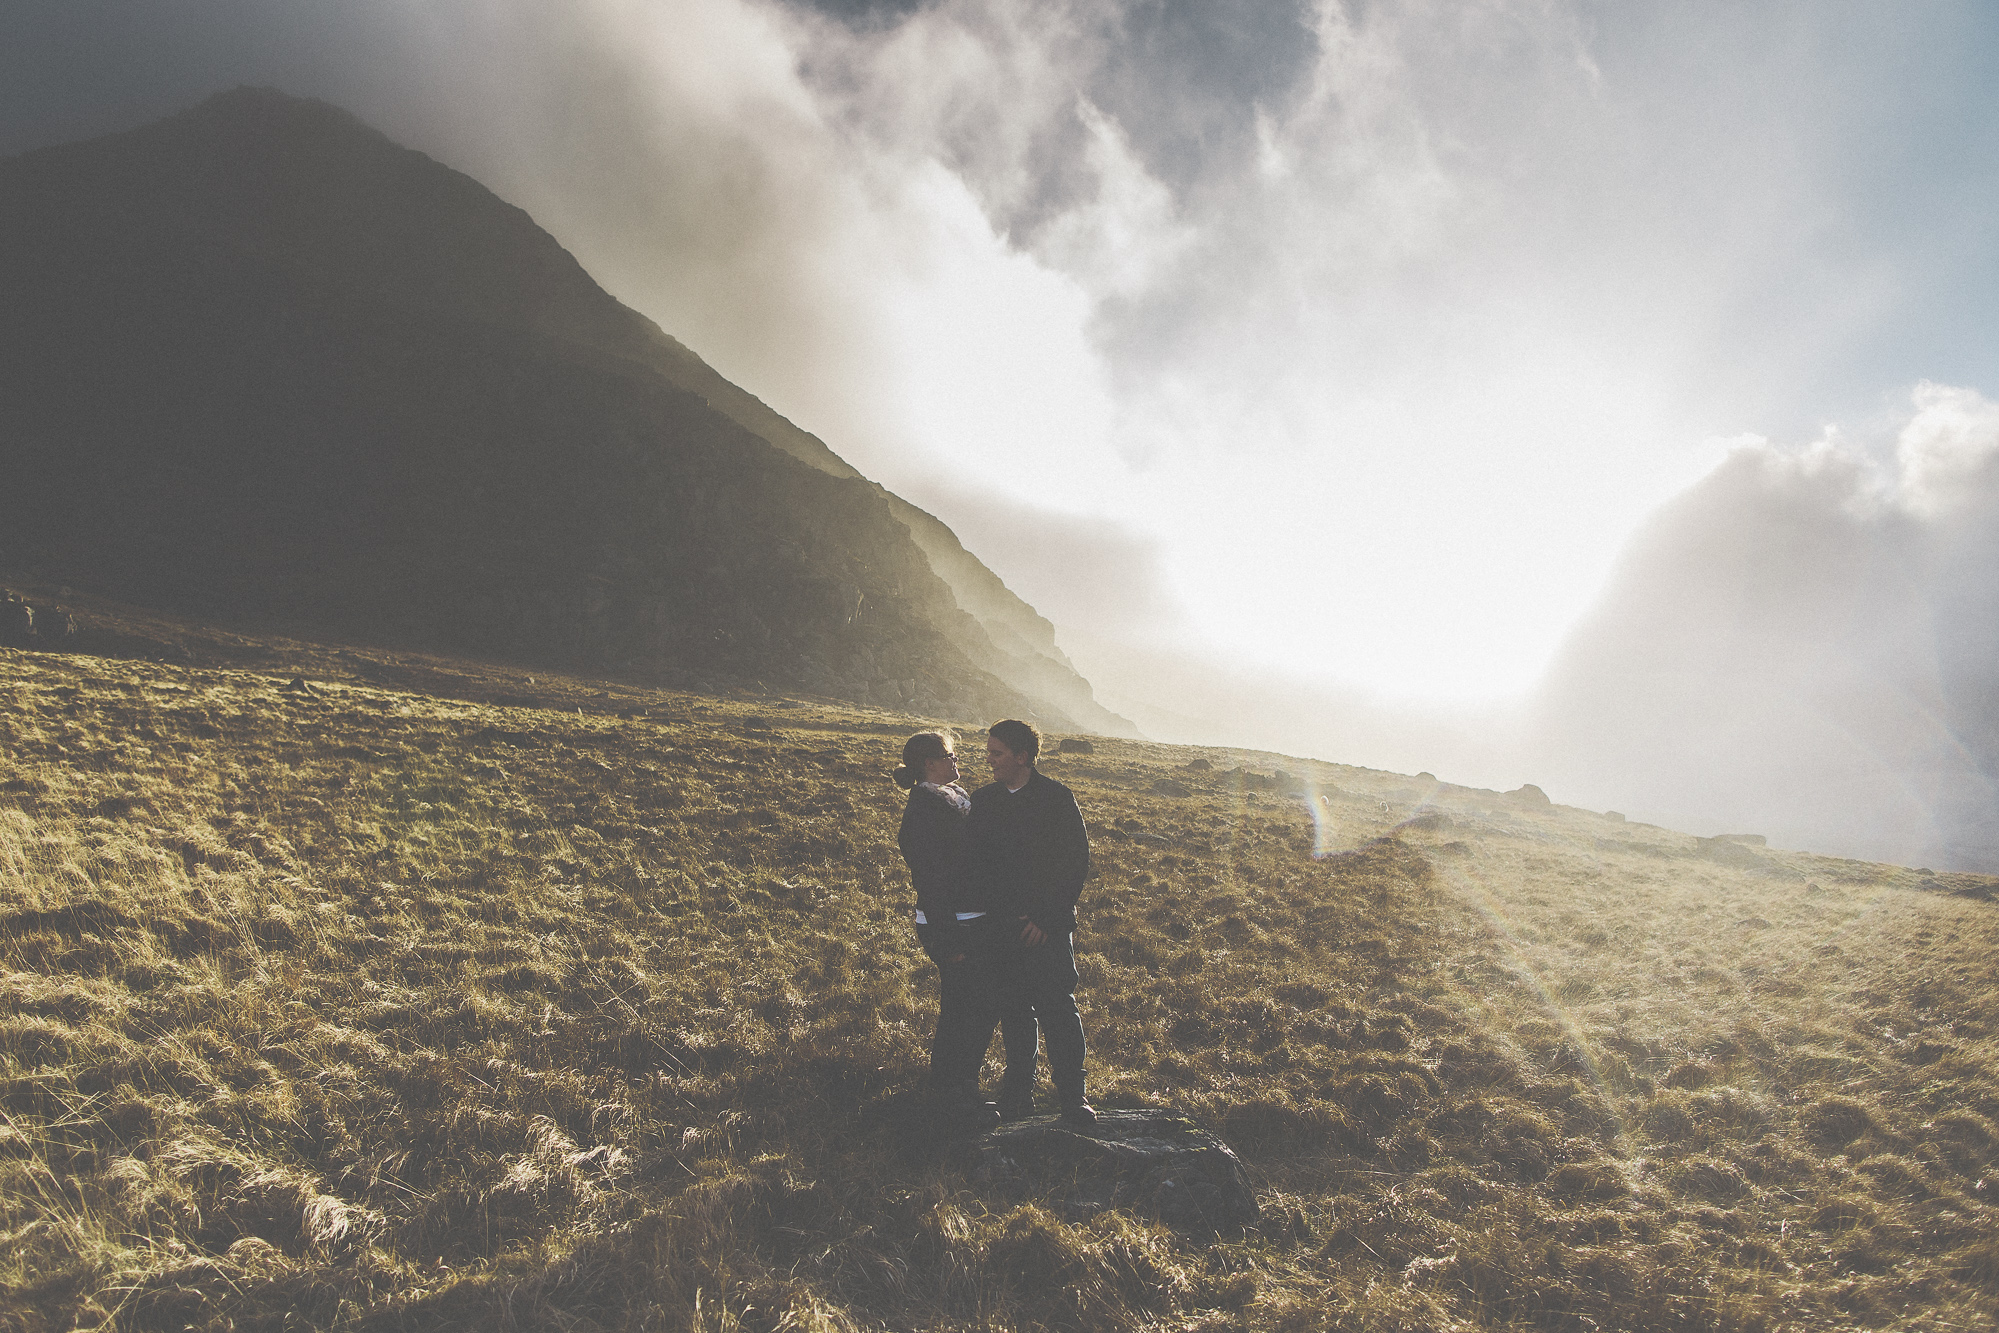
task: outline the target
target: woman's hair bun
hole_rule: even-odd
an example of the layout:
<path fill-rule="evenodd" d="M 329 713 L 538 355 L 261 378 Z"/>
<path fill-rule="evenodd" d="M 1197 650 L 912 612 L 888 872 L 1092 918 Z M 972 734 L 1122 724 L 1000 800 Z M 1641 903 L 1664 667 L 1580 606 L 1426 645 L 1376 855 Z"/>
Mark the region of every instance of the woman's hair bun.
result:
<path fill-rule="evenodd" d="M 924 731 L 910 736 L 902 746 L 901 764 L 892 777 L 899 787 L 908 790 L 924 777 L 928 760 L 944 757 L 951 754 L 954 739 L 949 733 L 938 731 Z"/>

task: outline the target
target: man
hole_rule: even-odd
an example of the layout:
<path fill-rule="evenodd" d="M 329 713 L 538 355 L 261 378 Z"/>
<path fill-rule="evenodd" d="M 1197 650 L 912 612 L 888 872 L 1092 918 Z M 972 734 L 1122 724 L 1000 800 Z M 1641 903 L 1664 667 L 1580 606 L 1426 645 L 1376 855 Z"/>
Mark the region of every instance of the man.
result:
<path fill-rule="evenodd" d="M 1001 942 L 997 968 L 1007 1066 L 998 1108 L 1003 1119 L 1018 1120 L 1031 1114 L 1036 1077 L 1037 1025 L 1046 1038 L 1048 1060 L 1064 1120 L 1089 1125 L 1097 1118 L 1085 1095 L 1085 1038 L 1075 998 L 1077 975 L 1074 955 L 1075 907 L 1089 869 L 1089 839 L 1077 802 L 1068 787 L 1037 772 L 1040 736 L 1030 724 L 1009 718 L 990 727 L 985 751 L 996 780 L 973 793 L 964 831 L 965 880 L 970 898 L 965 909 L 983 911 L 1005 925 L 995 928 Z"/>

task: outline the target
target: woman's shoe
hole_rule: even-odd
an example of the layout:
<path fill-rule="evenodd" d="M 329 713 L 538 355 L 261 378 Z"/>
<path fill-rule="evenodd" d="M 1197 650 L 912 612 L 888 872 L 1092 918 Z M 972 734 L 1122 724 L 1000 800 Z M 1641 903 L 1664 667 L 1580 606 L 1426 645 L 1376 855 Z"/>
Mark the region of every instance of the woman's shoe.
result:
<path fill-rule="evenodd" d="M 937 1125 L 948 1135 L 978 1136 L 988 1132 L 1000 1122 L 999 1110 L 994 1103 L 982 1100 L 976 1088 L 961 1088 L 933 1093 L 932 1105 Z"/>
<path fill-rule="evenodd" d="M 1002 1079 L 997 1106 L 1003 1123 L 1013 1123 L 1030 1118 L 1034 1113 L 1034 1080 L 1030 1077 L 1023 1079 L 1009 1076 Z"/>
<path fill-rule="evenodd" d="M 976 1136 L 988 1133 L 1001 1122 L 1001 1114 L 995 1103 L 981 1101 L 971 1104 L 962 1111 L 963 1121 L 953 1126 L 956 1131 L 968 1136 Z"/>

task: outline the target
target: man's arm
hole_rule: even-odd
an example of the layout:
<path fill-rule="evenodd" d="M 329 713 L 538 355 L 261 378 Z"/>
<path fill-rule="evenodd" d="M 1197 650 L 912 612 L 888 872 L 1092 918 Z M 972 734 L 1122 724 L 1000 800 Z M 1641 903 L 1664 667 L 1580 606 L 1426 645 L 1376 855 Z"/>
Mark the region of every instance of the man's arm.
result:
<path fill-rule="evenodd" d="M 1087 829 L 1074 795 L 1065 788 L 1057 788 L 1038 814 L 1035 842 L 1033 898 L 1027 914 L 1029 924 L 1045 934 L 1068 933 L 1075 928 L 1074 910 L 1088 874 L 1090 857 Z"/>

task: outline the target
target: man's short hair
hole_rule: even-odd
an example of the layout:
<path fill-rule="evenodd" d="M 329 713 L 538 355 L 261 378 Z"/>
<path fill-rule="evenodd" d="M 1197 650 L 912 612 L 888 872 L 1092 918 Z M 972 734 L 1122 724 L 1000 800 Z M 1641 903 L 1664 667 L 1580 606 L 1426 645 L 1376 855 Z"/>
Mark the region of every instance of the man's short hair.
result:
<path fill-rule="evenodd" d="M 1030 724 L 1016 719 L 1007 719 L 996 723 L 989 728 L 988 735 L 1002 744 L 1010 751 L 1031 761 L 1037 758 L 1041 743 L 1040 733 Z"/>

